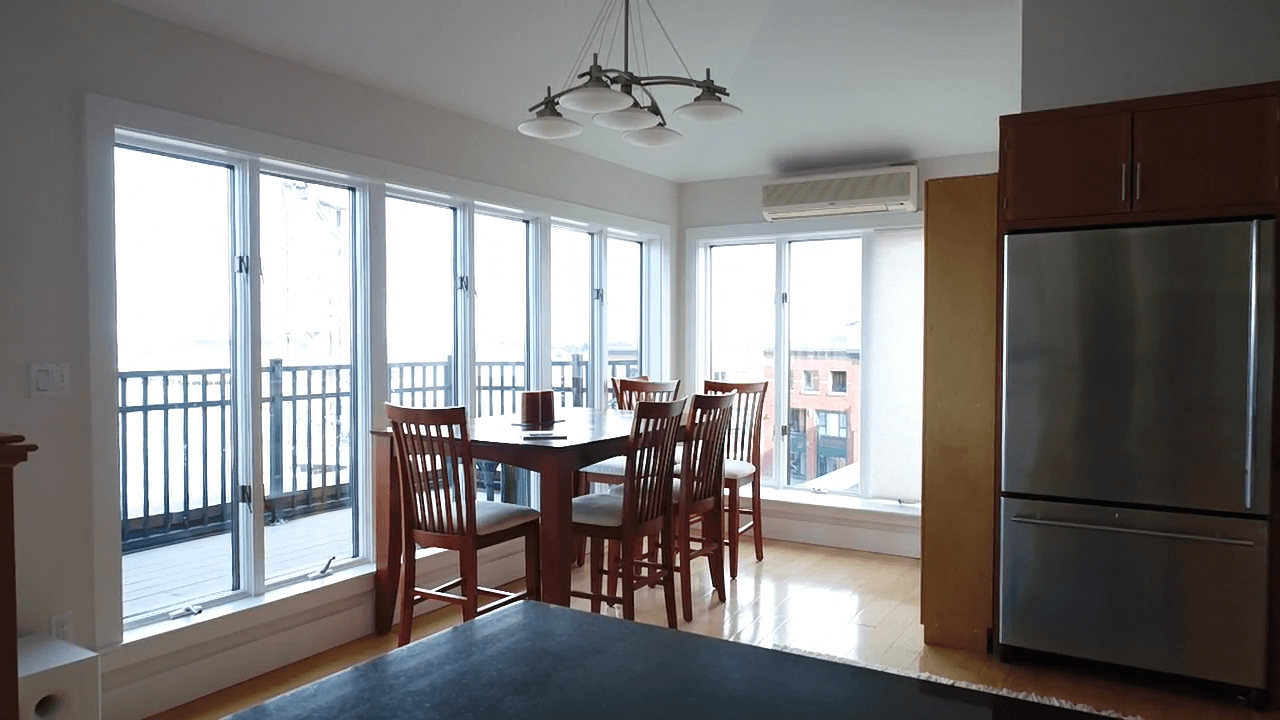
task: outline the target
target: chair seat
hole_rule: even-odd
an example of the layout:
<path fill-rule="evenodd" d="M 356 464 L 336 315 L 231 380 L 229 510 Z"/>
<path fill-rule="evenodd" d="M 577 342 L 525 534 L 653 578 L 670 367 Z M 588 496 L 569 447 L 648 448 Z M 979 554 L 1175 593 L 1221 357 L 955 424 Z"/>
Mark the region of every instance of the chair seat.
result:
<path fill-rule="evenodd" d="M 724 460 L 724 479 L 731 481 L 736 480 L 740 486 L 749 483 L 756 472 L 756 467 L 751 463 L 739 460 L 731 459 Z M 678 475 L 682 472 L 682 468 L 678 463 L 675 469 L 675 474 Z"/>
<path fill-rule="evenodd" d="M 539 517 L 539 512 L 528 507 L 507 503 L 477 500 L 476 505 L 476 526 L 478 535 L 486 535 L 506 530 Z"/>
<path fill-rule="evenodd" d="M 622 523 L 623 507 L 623 497 L 619 494 L 596 493 L 575 497 L 572 501 L 572 521 L 576 523 L 608 527 L 620 527 Z"/>
<path fill-rule="evenodd" d="M 673 500 L 678 501 L 681 485 L 680 477 L 673 477 Z M 609 494 L 620 496 L 624 495 L 625 486 L 622 484 L 613 484 L 608 491 Z"/>
<path fill-rule="evenodd" d="M 586 474 L 607 475 L 621 477 L 625 475 L 626 465 L 626 456 L 615 456 L 583 468 L 579 471 Z M 674 462 L 679 463 L 682 455 L 682 445 L 678 443 L 675 447 L 675 451 L 673 456 Z"/>

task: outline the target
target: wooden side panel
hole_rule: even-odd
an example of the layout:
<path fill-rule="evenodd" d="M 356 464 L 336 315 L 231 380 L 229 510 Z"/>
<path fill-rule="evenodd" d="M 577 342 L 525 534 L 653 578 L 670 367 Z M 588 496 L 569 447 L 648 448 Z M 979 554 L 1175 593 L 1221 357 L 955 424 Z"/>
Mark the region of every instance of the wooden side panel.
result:
<path fill-rule="evenodd" d="M 997 249 L 997 178 L 993 175 L 932 180 L 925 187 L 925 306 L 921 566 L 921 615 L 926 643 L 986 652 L 993 614 L 993 582 L 996 420 L 998 260 Z"/>

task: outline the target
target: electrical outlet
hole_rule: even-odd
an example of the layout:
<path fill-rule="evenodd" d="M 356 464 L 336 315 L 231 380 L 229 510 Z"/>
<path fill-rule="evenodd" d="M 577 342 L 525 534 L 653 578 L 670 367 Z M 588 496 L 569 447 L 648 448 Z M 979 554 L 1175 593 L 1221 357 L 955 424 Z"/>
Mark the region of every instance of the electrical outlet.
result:
<path fill-rule="evenodd" d="M 74 630 L 73 619 L 73 615 L 72 611 L 67 611 L 50 616 L 50 633 L 52 637 L 66 641 L 71 643 Z"/>

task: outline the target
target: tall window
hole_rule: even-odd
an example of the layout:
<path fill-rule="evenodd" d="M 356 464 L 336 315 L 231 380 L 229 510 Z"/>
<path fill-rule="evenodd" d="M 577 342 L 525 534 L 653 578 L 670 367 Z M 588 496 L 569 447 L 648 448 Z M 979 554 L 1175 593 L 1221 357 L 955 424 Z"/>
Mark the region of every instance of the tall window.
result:
<path fill-rule="evenodd" d="M 389 400 L 397 404 L 426 407 L 441 407 L 457 403 L 454 304 L 456 275 L 454 259 L 456 212 L 454 208 L 390 196 L 386 201 L 386 326 Z"/>
<path fill-rule="evenodd" d="M 355 510 L 358 455 L 353 441 L 363 414 L 355 411 L 354 349 L 357 338 L 354 309 L 355 189 L 299 176 L 260 172 L 254 197 L 248 161 L 140 143 L 115 149 L 117 345 L 119 392 L 121 518 L 125 620 L 131 622 L 197 612 L 204 606 L 306 577 L 362 556 L 360 513 Z M 256 248 L 248 239 L 251 208 L 259 219 Z M 260 357 L 245 352 L 256 344 Z"/>
<path fill-rule="evenodd" d="M 323 569 L 330 559 L 343 560 L 359 555 L 357 516 L 352 512 L 354 456 L 352 438 L 353 307 L 352 302 L 354 189 L 265 173 L 260 178 L 261 368 L 263 372 L 264 484 L 266 501 L 265 576 L 267 583 Z"/>
<path fill-rule="evenodd" d="M 761 482 L 776 485 L 775 458 L 776 436 L 774 397 L 776 388 L 774 378 L 775 329 L 772 320 L 776 315 L 776 247 L 770 244 L 713 246 L 709 252 L 708 290 L 710 317 L 710 372 L 714 379 L 733 382 L 771 381 L 764 402 L 761 450 Z"/>
<path fill-rule="evenodd" d="M 523 220 L 477 213 L 474 219 L 474 295 L 475 379 L 478 396 L 476 410 L 477 415 L 500 414 L 516 410 L 517 392 L 528 389 L 528 338 L 527 334 L 528 298 L 528 223 Z"/>
<path fill-rule="evenodd" d="M 920 420 L 922 396 L 923 318 L 922 232 L 916 230 L 868 233 L 861 237 L 811 239 L 779 237 L 768 242 L 709 244 L 700 256 L 705 268 L 700 296 L 706 304 L 708 356 L 699 362 L 713 378 L 768 378 L 783 389 L 781 396 L 767 398 L 766 418 L 773 412 L 789 421 L 784 433 L 765 423 L 761 449 L 766 481 L 774 485 L 909 500 L 919 500 Z M 785 462 L 772 451 L 786 442 Z"/>
<path fill-rule="evenodd" d="M 606 375 L 614 377 L 633 377 L 641 374 L 640 365 L 643 315 L 642 309 L 643 244 L 638 241 L 609 236 L 607 243 L 607 261 L 605 286 L 607 303 L 606 323 L 607 327 L 606 358 L 608 369 Z"/>
<path fill-rule="evenodd" d="M 583 407 L 588 404 L 587 388 L 593 382 L 590 370 L 593 294 L 592 250 L 593 238 L 590 233 L 577 229 L 553 226 L 551 230 L 550 327 L 552 374 L 551 386 L 556 392 L 558 405 Z"/>

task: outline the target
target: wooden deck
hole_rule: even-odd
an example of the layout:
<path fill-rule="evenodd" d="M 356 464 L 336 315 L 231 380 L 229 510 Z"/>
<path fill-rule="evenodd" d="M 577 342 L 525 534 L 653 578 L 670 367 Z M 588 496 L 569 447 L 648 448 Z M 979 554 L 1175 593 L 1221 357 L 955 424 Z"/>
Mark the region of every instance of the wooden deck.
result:
<path fill-rule="evenodd" d="M 232 544 L 230 534 L 222 534 L 125 555 L 123 559 L 123 614 L 127 618 L 189 603 L 199 603 L 232 591 Z M 265 528 L 266 564 L 266 580 L 319 570 L 330 557 L 337 557 L 337 562 L 352 555 L 351 511 L 350 508 L 308 516 Z"/>

